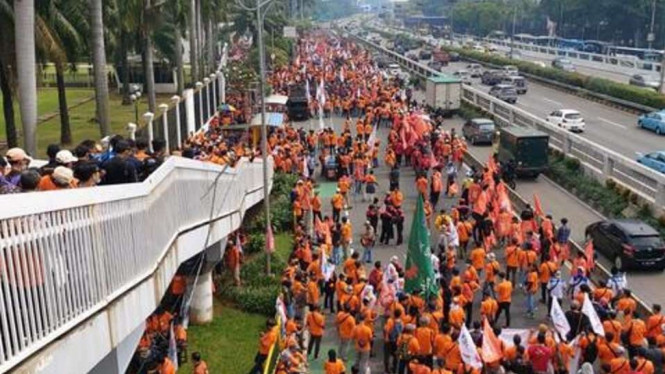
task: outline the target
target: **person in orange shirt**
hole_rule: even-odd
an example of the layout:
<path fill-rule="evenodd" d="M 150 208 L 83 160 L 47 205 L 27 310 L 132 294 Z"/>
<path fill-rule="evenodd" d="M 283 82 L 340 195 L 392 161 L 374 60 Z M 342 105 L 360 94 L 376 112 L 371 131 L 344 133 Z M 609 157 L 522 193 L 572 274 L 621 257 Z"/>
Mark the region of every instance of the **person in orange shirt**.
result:
<path fill-rule="evenodd" d="M 332 209 L 333 213 L 333 217 L 332 217 L 334 222 L 339 222 L 341 217 L 341 212 L 343 208 L 344 204 L 344 197 L 341 193 L 341 189 L 337 188 L 336 193 L 332 196 L 331 201 Z"/>
<path fill-rule="evenodd" d="M 627 349 L 631 357 L 635 355 L 636 350 L 643 345 L 647 330 L 645 322 L 641 319 L 637 311 L 632 311 L 632 318 L 623 328 L 624 333 L 628 334 L 628 345 Z"/>
<path fill-rule="evenodd" d="M 328 351 L 328 359 L 324 365 L 324 374 L 342 374 L 346 373 L 346 369 L 343 361 L 337 358 L 336 350 L 332 349 Z"/>
<path fill-rule="evenodd" d="M 506 274 L 503 272 L 498 273 L 499 280 L 495 288 L 496 296 L 497 294 L 498 310 L 496 316 L 496 321 L 498 321 L 502 311 L 505 312 L 506 318 L 506 327 L 510 327 L 510 309 L 512 294 L 513 286 L 511 282 L 506 278 Z"/>
<path fill-rule="evenodd" d="M 415 336 L 415 325 L 411 324 L 407 324 L 404 328 L 404 332 L 399 336 L 397 343 L 397 353 L 399 360 L 397 373 L 404 373 L 412 359 L 416 358 L 420 350 L 420 346 L 418 340 Z"/>
<path fill-rule="evenodd" d="M 614 342 L 615 336 L 613 332 L 605 332 L 605 337 L 598 344 L 598 358 L 600 361 L 601 365 L 606 364 L 610 364 L 611 360 L 618 357 L 618 348 L 620 345 L 616 342 Z"/>
<path fill-rule="evenodd" d="M 319 196 L 319 191 L 314 191 L 314 195 L 311 199 L 311 205 L 314 219 L 315 218 L 319 217 L 319 220 L 323 220 L 322 213 L 322 205 L 321 200 Z"/>
<path fill-rule="evenodd" d="M 310 334 L 310 337 L 307 350 L 307 354 L 309 357 L 314 347 L 314 359 L 318 359 L 321 341 L 324 333 L 325 325 L 325 318 L 321 312 L 318 305 L 311 306 L 306 318 L 306 326 Z"/>
<path fill-rule="evenodd" d="M 646 325 L 647 330 L 646 335 L 647 338 L 654 338 L 662 333 L 662 326 L 665 321 L 665 317 L 661 313 L 661 304 L 653 304 L 652 308 L 653 314 L 648 317 Z"/>
<path fill-rule="evenodd" d="M 427 199 L 428 182 L 426 176 L 421 174 L 416 179 L 416 189 L 418 190 L 419 194 L 423 196 L 423 199 Z"/>
<path fill-rule="evenodd" d="M 543 261 L 540 266 L 538 271 L 539 275 L 539 279 L 541 292 L 541 298 L 540 302 L 546 304 L 548 292 L 547 291 L 547 285 L 552 276 L 558 271 L 558 267 L 557 263 L 549 259 L 549 255 L 544 253 L 543 257 Z"/>
<path fill-rule="evenodd" d="M 476 248 L 472 250 L 470 254 L 470 258 L 471 264 L 478 274 L 482 271 L 485 265 L 486 252 L 480 243 L 476 242 L 475 244 Z"/>
<path fill-rule="evenodd" d="M 161 357 L 161 361 L 157 372 L 160 374 L 176 374 L 176 371 L 175 366 L 172 360 L 165 354 L 164 353 Z"/>
<path fill-rule="evenodd" d="M 193 352 L 191 356 L 193 365 L 193 374 L 209 374 L 207 364 L 204 360 L 203 361 L 199 352 Z M 258 371 L 253 371 L 250 373 L 262 373 L 262 371 L 259 367 Z"/>
<path fill-rule="evenodd" d="M 261 374 L 263 371 L 263 366 L 268 356 L 270 349 L 276 341 L 278 336 L 277 326 L 273 318 L 269 318 L 266 323 L 266 329 L 260 335 L 258 351 L 254 361 L 255 365 L 250 372 L 252 374 Z M 191 355 L 196 367 L 197 360 L 194 356 L 199 353 L 195 352 Z M 199 359 L 200 361 L 200 354 Z"/>
<path fill-rule="evenodd" d="M 537 292 L 539 287 L 538 274 L 538 269 L 536 264 L 532 264 L 530 269 L 527 274 L 525 286 L 526 290 L 527 316 L 528 317 L 533 319 L 535 316 L 535 296 Z"/>
<path fill-rule="evenodd" d="M 315 306 L 319 306 L 320 302 L 320 290 L 318 282 L 315 279 L 316 277 L 314 273 L 311 273 L 307 280 L 306 289 L 306 302 L 310 309 Z"/>
<path fill-rule="evenodd" d="M 427 316 L 421 316 L 419 323 L 419 327 L 415 331 L 415 336 L 418 340 L 419 344 L 419 350 L 418 354 L 421 362 L 426 365 L 431 367 L 433 363 L 433 345 L 435 338 L 435 331 L 430 328 L 430 318 Z"/>
<path fill-rule="evenodd" d="M 462 305 L 461 306 L 461 301 L 460 297 L 453 297 L 449 312 L 448 319 L 449 324 L 453 326 L 458 329 L 463 325 L 467 317 Z M 468 317 L 471 318 L 471 316 Z"/>
<path fill-rule="evenodd" d="M 342 306 L 336 317 L 336 324 L 338 329 L 338 333 L 340 340 L 338 351 L 341 359 L 346 361 L 346 355 L 348 347 L 351 341 L 354 337 L 354 332 L 356 325 L 355 319 L 346 306 L 342 305 Z"/>
<path fill-rule="evenodd" d="M 483 292 L 483 299 L 481 303 L 480 314 L 481 312 L 481 318 L 487 318 L 490 324 L 493 324 L 496 319 L 497 314 L 498 310 L 498 302 L 493 298 L 489 292 Z"/>
<path fill-rule="evenodd" d="M 358 369 L 362 373 L 366 372 L 369 363 L 369 359 L 373 340 L 373 330 L 365 323 L 363 323 L 364 317 L 362 314 L 358 316 L 358 322 L 353 331 L 353 338 L 355 342 L 356 360 L 354 367 Z"/>
<path fill-rule="evenodd" d="M 611 360 L 609 365 L 606 366 L 608 370 L 605 371 L 612 374 L 629 374 L 631 371 L 629 361 L 624 355 L 625 351 L 623 347 L 619 346 L 617 349 L 617 357 Z"/>
<path fill-rule="evenodd" d="M 241 264 L 242 260 L 242 254 L 238 246 L 233 242 L 231 242 L 225 253 L 227 267 L 232 271 L 234 281 L 236 286 L 241 286 L 240 271 Z"/>
<path fill-rule="evenodd" d="M 341 227 L 341 242 L 343 253 L 345 259 L 349 257 L 349 251 L 352 239 L 352 226 L 350 222 L 347 217 L 343 217 Z M 354 255 L 359 253 L 355 252 Z"/>

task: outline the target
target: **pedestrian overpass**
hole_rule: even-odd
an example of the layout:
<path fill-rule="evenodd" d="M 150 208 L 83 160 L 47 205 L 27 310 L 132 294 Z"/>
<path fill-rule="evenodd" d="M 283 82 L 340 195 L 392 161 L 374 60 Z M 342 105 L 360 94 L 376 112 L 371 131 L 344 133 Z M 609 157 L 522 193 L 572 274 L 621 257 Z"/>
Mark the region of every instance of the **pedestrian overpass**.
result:
<path fill-rule="evenodd" d="M 171 279 L 181 263 L 205 250 L 207 259 L 219 259 L 223 254 L 223 239 L 241 224 L 245 211 L 263 199 L 262 160 L 241 160 L 234 169 L 178 157 L 171 157 L 143 183 L 0 196 L 0 372 L 41 373 L 124 373 L 143 331 L 145 318 L 152 313 L 167 290 Z M 210 273 L 197 277 L 192 311 L 212 314 Z M 272 160 L 268 159 L 269 180 L 272 181 Z"/>

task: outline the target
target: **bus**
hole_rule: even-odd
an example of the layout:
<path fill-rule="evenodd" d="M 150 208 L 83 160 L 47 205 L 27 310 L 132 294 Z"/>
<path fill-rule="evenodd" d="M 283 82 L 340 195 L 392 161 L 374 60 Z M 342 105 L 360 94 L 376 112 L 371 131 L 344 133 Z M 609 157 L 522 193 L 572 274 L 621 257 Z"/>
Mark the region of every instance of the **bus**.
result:
<path fill-rule="evenodd" d="M 607 46 L 607 54 L 614 56 L 631 56 L 635 57 L 640 60 L 644 61 L 653 62 L 661 62 L 663 58 L 663 50 L 646 49 L 629 47 L 611 46 Z"/>

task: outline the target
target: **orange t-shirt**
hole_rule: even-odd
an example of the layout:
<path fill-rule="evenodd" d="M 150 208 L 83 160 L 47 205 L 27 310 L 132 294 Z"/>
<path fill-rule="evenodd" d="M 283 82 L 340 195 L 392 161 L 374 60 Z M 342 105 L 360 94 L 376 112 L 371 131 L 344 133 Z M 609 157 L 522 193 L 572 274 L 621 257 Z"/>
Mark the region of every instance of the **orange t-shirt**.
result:
<path fill-rule="evenodd" d="M 355 341 L 355 346 L 356 350 L 363 352 L 369 352 L 371 347 L 371 343 L 373 335 L 372 329 L 366 325 L 361 323 L 354 328 L 353 337 Z"/>
<path fill-rule="evenodd" d="M 324 370 L 325 374 L 340 374 L 345 373 L 346 369 L 342 360 L 338 359 L 337 358 L 335 362 L 327 361 L 325 362 L 324 366 Z"/>
<path fill-rule="evenodd" d="M 509 280 L 505 280 L 496 285 L 495 290 L 497 293 L 497 301 L 500 302 L 511 302 L 512 288 L 512 284 Z"/>
<path fill-rule="evenodd" d="M 435 333 L 428 327 L 418 327 L 415 332 L 415 335 L 418 340 L 420 346 L 419 355 L 428 355 L 432 354 L 434 338 L 435 338 Z"/>
<path fill-rule="evenodd" d="M 319 312 L 312 312 L 307 314 L 306 325 L 311 335 L 315 337 L 319 337 L 323 336 L 325 325 L 325 319 L 323 315 Z"/>

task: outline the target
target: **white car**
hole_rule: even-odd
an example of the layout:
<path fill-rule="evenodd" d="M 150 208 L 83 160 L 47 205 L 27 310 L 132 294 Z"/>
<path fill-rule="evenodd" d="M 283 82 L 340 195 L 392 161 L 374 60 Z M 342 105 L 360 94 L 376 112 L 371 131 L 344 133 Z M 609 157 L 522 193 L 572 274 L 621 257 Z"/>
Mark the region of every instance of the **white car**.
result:
<path fill-rule="evenodd" d="M 576 132 L 583 132 L 585 128 L 585 122 L 582 116 L 579 111 L 568 109 L 562 109 L 560 110 L 556 110 L 552 112 L 547 116 L 546 120 L 550 123 L 557 126 L 569 131 Z"/>
<path fill-rule="evenodd" d="M 466 66 L 466 70 L 468 71 L 472 78 L 480 77 L 482 75 L 483 71 L 482 67 L 480 64 L 476 63 L 471 63 L 473 64 L 469 64 Z"/>
<path fill-rule="evenodd" d="M 401 73 L 401 69 L 399 65 L 392 63 L 394 64 L 389 64 L 387 70 L 388 68 L 388 73 L 393 76 L 396 76 L 400 74 Z"/>
<path fill-rule="evenodd" d="M 473 83 L 470 72 L 466 70 L 458 70 L 453 73 L 453 76 L 461 80 L 463 84 L 472 85 Z"/>

